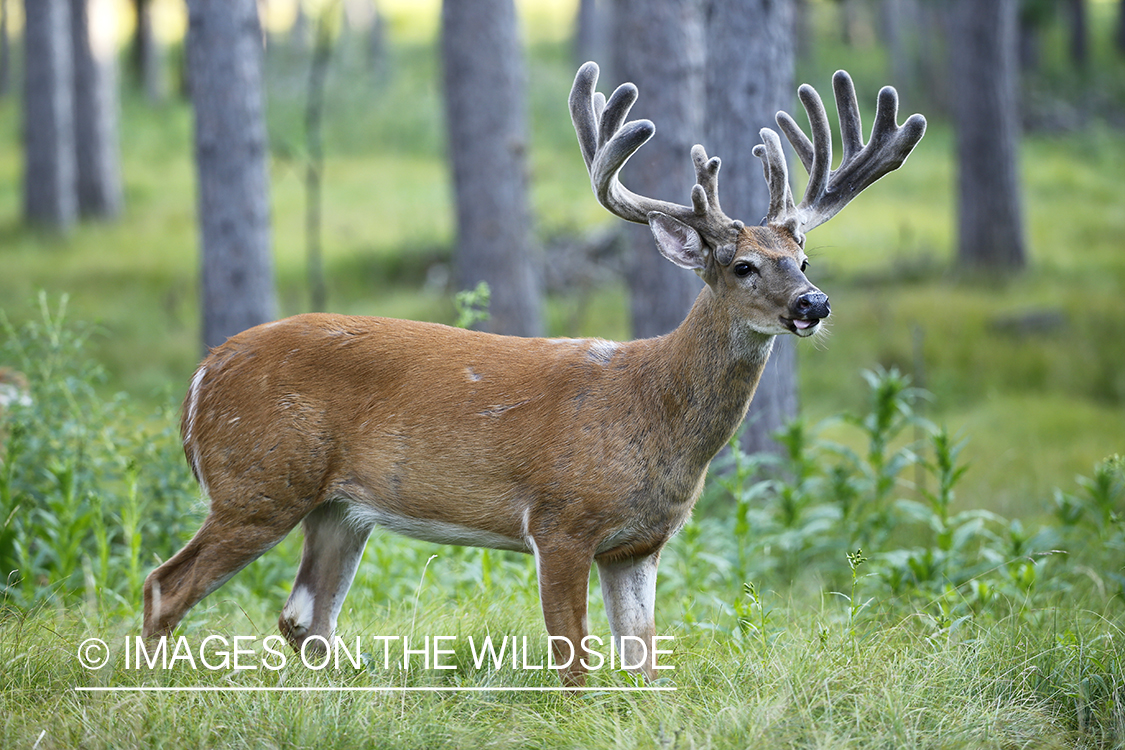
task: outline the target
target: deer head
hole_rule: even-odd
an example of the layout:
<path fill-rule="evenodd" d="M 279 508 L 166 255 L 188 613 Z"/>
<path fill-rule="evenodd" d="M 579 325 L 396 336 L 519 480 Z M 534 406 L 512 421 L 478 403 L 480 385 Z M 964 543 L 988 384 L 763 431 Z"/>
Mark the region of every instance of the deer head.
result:
<path fill-rule="evenodd" d="M 892 87 L 884 87 L 879 94 L 877 114 L 869 142 L 864 145 L 860 133 L 860 116 L 852 81 L 846 72 L 838 70 L 833 79 L 844 152 L 840 166 L 832 170 L 831 133 L 823 104 L 815 90 L 805 83 L 797 91 L 811 123 L 811 141 L 787 113 L 779 112 L 776 119 L 811 176 L 801 205 L 795 206 L 779 136 L 767 127 L 760 131 L 763 142 L 753 152 L 763 160 L 771 201 L 763 226 L 751 227 L 722 213 L 718 195 L 719 157 L 708 157 L 701 144 L 691 150 L 697 181 L 691 192 L 691 205 L 681 205 L 638 195 L 622 185 L 618 175 L 627 161 L 656 131 L 651 120 L 625 121 L 639 91 L 631 82 L 620 85 L 608 99 L 594 91 L 600 70 L 592 61 L 579 69 L 570 96 L 570 113 L 597 200 L 617 217 L 650 226 L 661 254 L 679 266 L 697 271 L 714 293 L 728 298 L 728 305 L 753 331 L 768 335 L 790 332 L 802 337 L 814 334 L 830 312 L 827 296 L 809 282 L 806 276 L 805 233 L 835 215 L 845 204 L 885 174 L 900 167 L 926 130 L 923 116 L 914 114 L 901 126 L 896 125 L 897 94 Z"/>

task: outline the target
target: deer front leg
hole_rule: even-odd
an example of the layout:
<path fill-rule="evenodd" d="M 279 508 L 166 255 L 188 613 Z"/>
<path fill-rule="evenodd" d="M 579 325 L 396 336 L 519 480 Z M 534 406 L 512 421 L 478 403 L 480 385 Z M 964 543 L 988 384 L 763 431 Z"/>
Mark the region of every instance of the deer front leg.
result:
<path fill-rule="evenodd" d="M 654 617 L 655 591 L 659 558 L 659 550 L 646 556 L 629 558 L 613 561 L 598 561 L 599 578 L 615 650 L 620 654 L 621 662 L 635 671 L 638 667 L 649 680 L 656 678 L 654 647 L 655 626 Z M 627 641 L 623 636 L 631 636 Z"/>
<path fill-rule="evenodd" d="M 543 543 L 539 544 L 529 535 L 529 542 L 535 557 L 541 601 L 547 632 L 551 637 L 552 662 L 558 666 L 564 686 L 579 687 L 585 684 L 586 668 L 582 661 L 588 657 L 583 641 L 588 632 L 587 601 L 589 575 L 593 552 Z"/>

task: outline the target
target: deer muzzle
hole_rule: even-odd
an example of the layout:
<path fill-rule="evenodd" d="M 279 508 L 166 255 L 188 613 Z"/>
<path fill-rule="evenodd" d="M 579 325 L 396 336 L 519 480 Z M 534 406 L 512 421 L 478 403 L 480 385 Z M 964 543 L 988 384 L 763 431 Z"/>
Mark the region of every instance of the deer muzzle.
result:
<path fill-rule="evenodd" d="M 783 317 L 782 322 L 791 331 L 797 335 L 802 337 L 810 335 L 816 331 L 821 320 L 828 317 L 831 312 L 828 296 L 818 290 L 814 289 L 798 296 L 792 301 L 789 307 L 789 317 Z"/>

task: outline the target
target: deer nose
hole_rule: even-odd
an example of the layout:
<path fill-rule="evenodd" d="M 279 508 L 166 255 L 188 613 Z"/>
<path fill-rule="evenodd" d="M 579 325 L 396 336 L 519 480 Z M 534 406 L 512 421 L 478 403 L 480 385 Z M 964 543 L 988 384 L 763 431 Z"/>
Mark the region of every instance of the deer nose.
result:
<path fill-rule="evenodd" d="M 806 319 L 821 319 L 830 316 L 830 308 L 828 296 L 818 290 L 800 295 L 792 304 L 792 311 L 795 317 Z"/>

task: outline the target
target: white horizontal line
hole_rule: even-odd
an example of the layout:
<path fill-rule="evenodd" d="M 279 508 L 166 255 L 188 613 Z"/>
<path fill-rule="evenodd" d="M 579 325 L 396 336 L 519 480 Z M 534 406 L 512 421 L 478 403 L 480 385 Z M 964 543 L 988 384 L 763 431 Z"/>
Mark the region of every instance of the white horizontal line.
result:
<path fill-rule="evenodd" d="M 435 686 L 403 686 L 315 687 L 221 686 L 184 686 L 178 687 L 156 686 L 98 686 L 72 688 L 77 692 L 387 692 L 391 693 L 408 692 L 671 692 L 676 691 L 677 687 L 663 686 L 639 687 L 616 686 L 604 687 L 564 687 L 560 686 L 528 687 L 499 686 L 495 687 L 475 686 L 457 687 Z"/>

